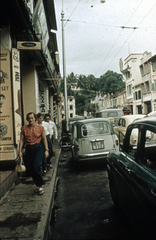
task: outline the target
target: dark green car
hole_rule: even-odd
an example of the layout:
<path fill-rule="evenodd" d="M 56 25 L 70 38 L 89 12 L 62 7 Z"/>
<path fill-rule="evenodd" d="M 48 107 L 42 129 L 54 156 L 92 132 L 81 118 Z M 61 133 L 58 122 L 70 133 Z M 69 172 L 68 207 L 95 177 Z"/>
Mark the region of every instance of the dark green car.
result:
<path fill-rule="evenodd" d="M 116 206 L 122 208 L 129 218 L 135 225 L 143 234 L 143 236 L 149 237 L 153 237 L 153 230 L 155 230 L 156 225 L 156 117 L 147 117 L 142 119 L 136 120 L 130 125 L 128 126 L 124 141 L 122 148 L 120 146 L 119 150 L 114 149 L 109 152 L 107 159 L 107 169 L 109 178 L 110 190 L 113 201 Z M 131 141 L 131 137 L 134 131 L 137 133 L 137 139 L 135 143 Z M 119 144 L 120 142 L 120 136 L 119 138 Z"/>

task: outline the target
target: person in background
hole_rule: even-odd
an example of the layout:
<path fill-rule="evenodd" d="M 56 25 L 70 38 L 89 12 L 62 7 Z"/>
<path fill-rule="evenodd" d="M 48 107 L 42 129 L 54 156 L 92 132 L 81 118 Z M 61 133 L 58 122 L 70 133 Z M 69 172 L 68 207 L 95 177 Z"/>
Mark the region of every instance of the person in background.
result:
<path fill-rule="evenodd" d="M 131 113 L 131 110 L 126 107 L 125 106 L 122 110 L 125 116 L 128 115 L 132 114 Z"/>
<path fill-rule="evenodd" d="M 32 176 L 33 180 L 37 187 L 38 188 L 34 191 L 40 195 L 42 195 L 44 192 L 43 186 L 45 183 L 42 177 L 41 169 L 42 163 L 42 159 L 43 151 L 41 143 L 42 138 L 45 149 L 45 157 L 46 159 L 49 155 L 49 151 L 45 132 L 44 127 L 36 124 L 36 117 L 35 113 L 31 112 L 29 112 L 26 116 L 26 118 L 29 124 L 28 125 L 24 125 L 21 129 L 21 133 L 19 147 L 19 156 L 20 160 L 23 156 L 22 155 L 22 148 L 25 140 L 26 144 L 26 152 L 25 159 L 26 167 L 29 171 L 31 176 Z"/>
<path fill-rule="evenodd" d="M 57 142 L 58 135 L 57 128 L 54 122 L 50 120 L 50 114 L 45 114 L 45 118 L 44 116 L 45 122 L 48 122 L 52 130 L 54 136 L 54 132 L 55 134 L 55 142 Z"/>
<path fill-rule="evenodd" d="M 37 120 L 38 124 L 44 127 L 45 132 L 47 140 L 49 152 L 49 155 L 47 159 L 45 159 L 44 154 L 43 155 L 42 168 L 43 173 L 42 174 L 44 177 L 46 174 L 46 169 L 50 170 L 50 168 L 52 168 L 51 162 L 50 160 L 52 156 L 52 146 L 51 141 L 52 135 L 52 131 L 48 123 L 43 121 L 43 117 L 42 113 L 38 113 L 37 116 Z M 43 142 L 41 142 L 43 147 L 43 153 L 44 153 L 44 146 Z"/>

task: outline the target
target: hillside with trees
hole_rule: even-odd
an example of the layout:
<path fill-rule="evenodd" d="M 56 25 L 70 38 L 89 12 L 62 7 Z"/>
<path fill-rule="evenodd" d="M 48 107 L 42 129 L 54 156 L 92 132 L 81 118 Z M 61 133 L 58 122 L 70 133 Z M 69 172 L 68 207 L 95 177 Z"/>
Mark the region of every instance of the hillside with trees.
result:
<path fill-rule="evenodd" d="M 81 75 L 77 75 L 72 72 L 67 76 L 67 95 L 70 96 L 74 96 L 76 100 L 76 114 L 79 115 L 83 115 L 84 109 L 85 111 L 94 113 L 95 112 L 95 108 L 94 104 L 91 104 L 89 100 L 94 99 L 97 93 L 106 94 L 110 93 L 109 94 L 113 93 L 113 94 L 117 93 L 121 91 L 125 88 L 125 83 L 123 77 L 123 75 L 112 71 L 107 71 L 106 73 L 102 75 L 98 78 L 95 78 L 94 75 L 87 75 L 89 76 Z M 63 93 L 64 86 L 62 80 L 61 85 L 61 90 Z M 75 88 L 75 90 L 71 89 Z"/>

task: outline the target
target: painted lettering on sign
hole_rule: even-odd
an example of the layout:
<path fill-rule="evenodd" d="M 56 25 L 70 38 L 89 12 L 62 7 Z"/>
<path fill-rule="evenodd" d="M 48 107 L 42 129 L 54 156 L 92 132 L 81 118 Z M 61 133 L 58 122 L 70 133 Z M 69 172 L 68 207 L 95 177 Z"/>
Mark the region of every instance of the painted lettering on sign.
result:
<path fill-rule="evenodd" d="M 20 73 L 19 72 L 15 72 L 15 81 L 20 82 Z"/>
<path fill-rule="evenodd" d="M 9 86 L 2 86 L 1 89 L 1 91 L 8 91 L 9 90 Z"/>
<path fill-rule="evenodd" d="M 44 113 L 45 113 L 45 102 L 44 91 L 41 91 L 40 94 L 40 98 L 41 106 L 40 104 L 41 112 Z"/>

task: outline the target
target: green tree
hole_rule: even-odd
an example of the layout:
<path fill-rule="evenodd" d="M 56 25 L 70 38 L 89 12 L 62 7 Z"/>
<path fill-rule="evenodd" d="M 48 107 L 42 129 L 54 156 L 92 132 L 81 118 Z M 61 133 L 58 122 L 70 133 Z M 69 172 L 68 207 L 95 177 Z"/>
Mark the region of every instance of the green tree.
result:
<path fill-rule="evenodd" d="M 123 75 L 112 71 L 107 71 L 104 75 L 100 76 L 100 77 L 97 81 L 98 84 L 97 84 L 99 91 L 100 92 L 104 94 L 108 94 L 109 92 L 109 94 L 114 93 L 112 94 L 122 91 L 125 87 L 125 81 L 124 83 Z"/>
<path fill-rule="evenodd" d="M 122 75 L 112 71 L 107 71 L 106 73 L 100 76 L 100 78 L 95 78 L 95 76 L 91 74 L 87 76 L 83 75 L 75 75 L 72 71 L 67 77 L 67 95 L 70 96 L 74 96 L 76 100 L 76 114 L 81 115 L 83 115 L 85 109 L 88 113 L 89 112 L 95 113 L 95 105 L 90 103 L 90 100 L 95 98 L 96 94 L 96 92 L 99 92 L 103 94 L 108 94 L 114 93 L 112 94 L 122 91 L 125 87 L 125 83 Z M 75 86 L 81 89 L 78 91 L 73 91 L 71 86 Z M 62 80 L 61 85 L 61 89 L 63 93 L 64 91 L 64 84 Z"/>

